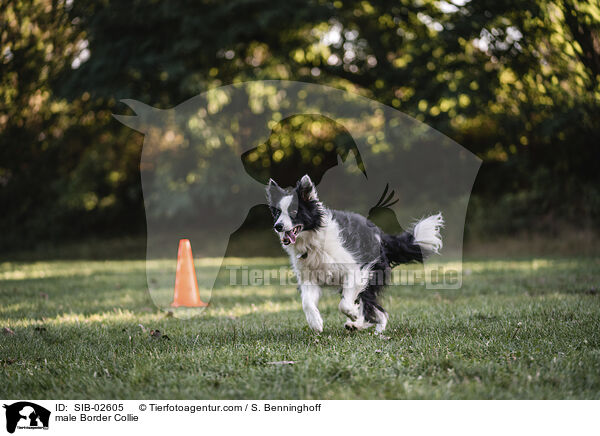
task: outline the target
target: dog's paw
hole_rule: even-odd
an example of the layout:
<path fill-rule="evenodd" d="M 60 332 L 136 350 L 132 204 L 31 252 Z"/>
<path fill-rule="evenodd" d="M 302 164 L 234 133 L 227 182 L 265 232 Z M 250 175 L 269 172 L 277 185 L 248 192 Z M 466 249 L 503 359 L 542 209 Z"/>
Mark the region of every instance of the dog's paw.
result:
<path fill-rule="evenodd" d="M 348 330 L 352 331 L 357 330 L 363 330 L 372 326 L 373 324 L 368 322 L 363 319 L 359 319 L 355 321 L 349 320 L 345 321 L 344 327 Z"/>
<path fill-rule="evenodd" d="M 356 321 L 359 317 L 359 307 L 356 303 L 349 302 L 344 299 L 342 299 L 339 304 L 339 310 L 349 318 L 353 321 Z"/>
<path fill-rule="evenodd" d="M 344 325 L 344 326 L 346 330 L 353 331 L 357 330 L 357 326 L 356 326 L 355 322 L 351 321 L 352 320 L 347 320 Z"/>
<path fill-rule="evenodd" d="M 377 325 L 376 323 L 375 332 L 377 334 L 383 334 L 383 331 L 384 333 L 386 327 L 386 323 L 378 323 Z"/>
<path fill-rule="evenodd" d="M 313 331 L 317 333 L 321 333 L 323 330 L 323 321 L 319 313 L 309 312 L 310 313 L 306 313 L 306 318 L 309 326 Z"/>

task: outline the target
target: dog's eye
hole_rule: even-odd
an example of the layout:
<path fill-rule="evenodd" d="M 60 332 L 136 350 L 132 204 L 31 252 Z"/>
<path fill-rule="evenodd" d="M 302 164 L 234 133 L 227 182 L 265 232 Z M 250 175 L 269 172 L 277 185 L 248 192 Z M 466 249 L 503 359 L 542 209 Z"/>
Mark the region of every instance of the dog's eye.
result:
<path fill-rule="evenodd" d="M 274 207 L 270 207 L 270 210 L 272 214 L 275 219 L 279 216 L 281 212 L 278 208 Z"/>
<path fill-rule="evenodd" d="M 293 215 L 296 215 L 298 211 L 299 210 L 295 210 L 291 211 L 292 216 Z"/>

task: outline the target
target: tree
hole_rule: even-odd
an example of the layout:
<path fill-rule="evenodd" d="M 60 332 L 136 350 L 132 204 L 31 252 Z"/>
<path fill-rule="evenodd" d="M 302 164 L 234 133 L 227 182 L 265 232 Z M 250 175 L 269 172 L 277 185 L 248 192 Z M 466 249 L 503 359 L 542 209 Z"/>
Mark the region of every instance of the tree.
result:
<path fill-rule="evenodd" d="M 118 100 L 131 97 L 161 108 L 170 107 L 208 89 L 237 81 L 278 78 L 323 83 L 366 95 L 414 116 L 450 136 L 485 160 L 475 191 L 478 205 L 495 232 L 525 225 L 516 218 L 591 219 L 600 212 L 599 148 L 600 8 L 597 2 L 548 0 L 524 2 L 483 0 L 408 1 L 356 0 L 271 2 L 264 0 L 200 1 L 114 0 L 94 1 L 21 0 L 2 4 L 2 60 L 0 134 L 0 201 L 12 205 L 0 224 L 39 235 L 46 231 L 48 217 L 66 224 L 55 235 L 104 231 L 129 223 L 128 231 L 139 227 L 143 212 L 137 167 L 142 137 L 119 125 L 109 114 L 127 111 Z"/>

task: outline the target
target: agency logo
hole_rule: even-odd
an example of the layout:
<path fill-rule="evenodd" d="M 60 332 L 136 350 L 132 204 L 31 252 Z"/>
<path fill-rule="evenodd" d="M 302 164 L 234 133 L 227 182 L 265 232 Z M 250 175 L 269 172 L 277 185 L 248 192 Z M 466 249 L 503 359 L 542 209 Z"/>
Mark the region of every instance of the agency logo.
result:
<path fill-rule="evenodd" d="M 22 401 L 7 405 L 2 405 L 6 410 L 6 428 L 9 433 L 14 433 L 16 429 L 48 429 L 50 416 L 51 412 L 43 407 L 31 402 Z"/>

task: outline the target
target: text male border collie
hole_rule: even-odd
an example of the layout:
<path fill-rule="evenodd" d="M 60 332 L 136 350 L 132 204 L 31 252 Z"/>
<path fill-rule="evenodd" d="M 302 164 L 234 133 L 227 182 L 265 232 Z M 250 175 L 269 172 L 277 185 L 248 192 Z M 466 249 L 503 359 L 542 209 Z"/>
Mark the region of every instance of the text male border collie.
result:
<path fill-rule="evenodd" d="M 381 292 L 393 267 L 399 264 L 415 261 L 422 262 L 424 257 L 432 253 L 438 253 L 442 246 L 440 230 L 444 223 L 441 212 L 418 222 L 411 231 L 396 235 L 389 235 L 364 217 L 355 213 L 328 209 L 319 201 L 315 187 L 309 176 L 305 174 L 294 188 L 282 189 L 271 179 L 267 187 L 267 198 L 275 221 L 274 226 L 284 249 L 289 255 L 298 280 L 303 309 L 310 328 L 317 332 L 323 332 L 323 321 L 317 306 L 323 284 L 341 287 L 340 311 L 348 317 L 345 327 L 349 329 L 363 329 L 374 325 L 377 333 L 384 331 L 389 316 L 378 302 L 377 297 Z"/>

